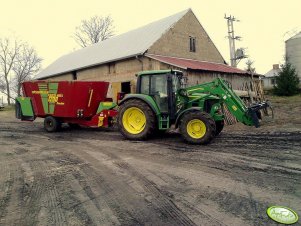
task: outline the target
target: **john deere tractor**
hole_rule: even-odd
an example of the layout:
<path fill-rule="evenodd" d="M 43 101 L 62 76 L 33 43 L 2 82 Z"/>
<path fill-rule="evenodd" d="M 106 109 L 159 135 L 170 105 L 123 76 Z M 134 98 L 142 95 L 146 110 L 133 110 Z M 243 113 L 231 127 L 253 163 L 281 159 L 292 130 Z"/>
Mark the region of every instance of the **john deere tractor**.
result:
<path fill-rule="evenodd" d="M 219 78 L 216 79 L 211 82 L 185 88 L 183 82 L 183 72 L 175 70 L 161 70 L 157 71 L 146 71 L 142 72 L 137 75 L 137 89 L 135 94 L 129 94 L 119 103 L 118 124 L 120 132 L 128 139 L 133 140 L 142 140 L 146 139 L 155 133 L 164 132 L 173 125 L 178 128 L 182 136 L 186 142 L 194 144 L 207 144 L 224 129 L 224 117 L 222 105 L 226 105 L 230 112 L 241 122 L 246 125 L 259 127 L 260 109 L 267 108 L 269 103 L 264 102 L 247 107 L 241 99 L 236 95 L 227 82 Z"/>

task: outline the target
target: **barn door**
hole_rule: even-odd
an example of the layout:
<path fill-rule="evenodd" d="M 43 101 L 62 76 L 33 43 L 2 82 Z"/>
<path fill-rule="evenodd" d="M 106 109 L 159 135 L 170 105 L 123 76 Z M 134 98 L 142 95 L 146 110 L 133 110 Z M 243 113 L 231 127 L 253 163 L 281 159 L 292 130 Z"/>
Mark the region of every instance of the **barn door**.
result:
<path fill-rule="evenodd" d="M 114 102 L 118 101 L 117 100 L 117 93 L 120 92 L 121 92 L 121 82 L 112 82 L 112 97 Z"/>

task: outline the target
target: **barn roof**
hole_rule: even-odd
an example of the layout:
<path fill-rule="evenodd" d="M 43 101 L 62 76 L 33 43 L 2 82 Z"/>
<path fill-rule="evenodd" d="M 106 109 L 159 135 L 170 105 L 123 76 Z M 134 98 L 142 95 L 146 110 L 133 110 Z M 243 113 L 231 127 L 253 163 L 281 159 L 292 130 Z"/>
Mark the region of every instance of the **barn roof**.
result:
<path fill-rule="evenodd" d="M 242 74 L 246 75 L 249 74 L 248 72 L 237 68 L 226 65 L 227 64 L 209 62 L 205 61 L 201 61 L 189 59 L 179 58 L 175 57 L 163 56 L 151 54 L 147 54 L 146 56 L 148 57 L 173 66 L 181 68 L 187 70 L 189 69 L 194 70 L 207 71 L 214 72 L 218 72 L 230 74 Z"/>
<path fill-rule="evenodd" d="M 280 69 L 272 69 L 265 74 L 264 75 L 265 78 L 272 78 L 278 76 L 278 74 L 280 71 Z"/>
<path fill-rule="evenodd" d="M 297 39 L 301 38 L 301 32 L 299 32 L 299 33 L 288 39 L 287 41 L 295 39 Z"/>
<path fill-rule="evenodd" d="M 61 57 L 51 64 L 37 75 L 37 78 L 45 78 L 93 66 L 109 62 L 123 59 L 143 54 L 166 32 L 191 9 L 187 9 L 174 15 L 165 18 L 128 32 L 120 35 L 114 36 L 106 40 L 68 54 Z"/>

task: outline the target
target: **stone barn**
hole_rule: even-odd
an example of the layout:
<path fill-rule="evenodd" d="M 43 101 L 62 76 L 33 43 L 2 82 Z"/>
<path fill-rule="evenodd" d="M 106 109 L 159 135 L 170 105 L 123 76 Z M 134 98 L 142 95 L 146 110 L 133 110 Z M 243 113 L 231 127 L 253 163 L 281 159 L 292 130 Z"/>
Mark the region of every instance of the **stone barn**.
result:
<path fill-rule="evenodd" d="M 189 9 L 149 24 L 145 26 L 111 38 L 88 47 L 73 52 L 58 59 L 37 75 L 37 79 L 60 80 L 101 80 L 110 82 L 110 87 L 108 95 L 115 99 L 118 92 L 122 91 L 126 93 L 135 92 L 136 79 L 136 75 L 140 70 L 179 69 L 185 72 L 189 86 L 209 81 L 216 77 L 222 77 L 231 82 L 234 89 L 242 89 L 245 83 L 251 81 L 251 75 L 242 70 L 228 66 L 224 59 L 191 9 Z"/>

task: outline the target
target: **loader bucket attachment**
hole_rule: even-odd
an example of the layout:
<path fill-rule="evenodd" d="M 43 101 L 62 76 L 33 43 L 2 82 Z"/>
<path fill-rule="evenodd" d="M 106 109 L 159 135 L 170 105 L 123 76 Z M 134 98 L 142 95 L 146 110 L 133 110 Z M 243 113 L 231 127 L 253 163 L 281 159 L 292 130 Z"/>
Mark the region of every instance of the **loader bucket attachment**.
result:
<path fill-rule="evenodd" d="M 271 108 L 271 105 L 267 102 L 262 102 L 253 104 L 249 107 L 248 108 L 248 114 L 251 118 L 255 127 L 257 128 L 260 127 L 260 122 L 258 121 L 262 119 L 262 115 L 260 110 L 262 110 L 266 111 L 268 109 L 266 108 Z"/>

